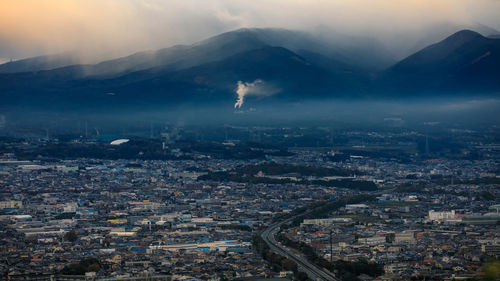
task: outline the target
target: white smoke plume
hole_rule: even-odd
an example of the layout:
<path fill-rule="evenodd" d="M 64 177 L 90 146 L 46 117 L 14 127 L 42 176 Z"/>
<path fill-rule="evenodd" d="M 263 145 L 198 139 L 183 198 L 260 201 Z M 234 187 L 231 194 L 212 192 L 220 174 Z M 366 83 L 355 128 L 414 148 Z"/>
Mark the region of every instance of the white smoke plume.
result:
<path fill-rule="evenodd" d="M 245 96 L 252 92 L 258 85 L 263 83 L 263 81 L 259 79 L 258 79 L 251 83 L 248 82 L 244 83 L 242 81 L 238 81 L 237 85 L 237 89 L 236 92 L 238 96 L 238 98 L 234 106 L 234 108 L 241 108 L 244 102 L 244 100 Z"/>
<path fill-rule="evenodd" d="M 246 96 L 269 96 L 279 92 L 279 90 L 267 84 L 261 79 L 257 79 L 253 82 L 246 82 L 238 81 L 237 86 L 236 93 L 238 97 L 236 102 L 234 106 L 235 109 L 241 108 L 243 106 L 244 100 Z"/>

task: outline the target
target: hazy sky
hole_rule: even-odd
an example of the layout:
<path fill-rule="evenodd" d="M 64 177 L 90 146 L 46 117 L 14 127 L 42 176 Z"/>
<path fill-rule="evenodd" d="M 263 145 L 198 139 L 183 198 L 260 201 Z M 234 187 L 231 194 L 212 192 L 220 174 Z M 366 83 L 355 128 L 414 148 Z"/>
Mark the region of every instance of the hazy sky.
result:
<path fill-rule="evenodd" d="M 319 26 L 325 26 L 338 31 L 357 35 L 377 37 L 389 45 L 403 35 L 421 37 L 431 32 L 433 25 L 446 23 L 465 26 L 479 23 L 500 30 L 500 0 L 246 0 L 107 0 L 0 0 L 0 60 L 69 51 L 80 53 L 85 59 L 99 59 L 105 57 L 117 57 L 136 51 L 166 47 L 174 44 L 191 43 L 222 32 L 242 27 L 280 27 L 294 29 L 313 30 Z"/>

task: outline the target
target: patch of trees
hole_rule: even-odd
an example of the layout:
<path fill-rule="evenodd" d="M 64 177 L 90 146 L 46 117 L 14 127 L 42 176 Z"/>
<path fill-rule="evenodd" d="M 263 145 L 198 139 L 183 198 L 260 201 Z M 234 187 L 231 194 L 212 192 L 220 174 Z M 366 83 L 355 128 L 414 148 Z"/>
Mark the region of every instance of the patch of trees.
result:
<path fill-rule="evenodd" d="M 340 153 L 336 153 L 332 156 L 328 156 L 327 158 L 329 161 L 336 162 L 342 162 L 350 159 L 350 155 L 348 154 Z"/>
<path fill-rule="evenodd" d="M 487 191 L 482 191 L 480 194 L 482 198 L 488 201 L 492 201 L 495 200 L 495 195 L 494 195 L 491 193 Z"/>
<path fill-rule="evenodd" d="M 211 172 L 205 175 L 199 176 L 197 180 L 221 182 L 236 182 L 256 184 L 291 184 L 316 185 L 330 187 L 335 187 L 352 189 L 364 191 L 372 191 L 377 190 L 377 185 L 373 181 L 369 181 L 349 179 L 343 179 L 324 181 L 326 180 L 294 180 L 285 178 L 283 179 L 279 179 L 264 177 L 259 177 L 251 175 L 241 174 L 234 171 L 229 172 Z"/>
<path fill-rule="evenodd" d="M 162 142 L 158 140 L 135 139 L 117 146 L 108 144 L 107 142 L 85 143 L 63 142 L 51 142 L 27 149 L 22 147 L 9 147 L 0 146 L 0 153 L 6 153 L 10 152 L 15 153 L 19 159 L 38 159 L 42 158 L 51 159 L 71 159 L 82 158 L 109 159 L 113 160 L 120 159 L 166 160 L 192 159 L 187 155 L 178 155 L 167 149 L 164 150 Z M 235 146 L 227 146 L 219 143 L 211 142 L 183 141 L 168 145 L 172 148 L 176 148 L 185 153 L 201 153 L 209 155 L 214 158 L 223 159 L 264 159 L 266 155 L 277 156 L 290 156 L 292 154 L 286 150 L 280 149 L 273 149 L 269 150 L 257 149 L 247 144 L 239 144 Z"/>
<path fill-rule="evenodd" d="M 446 177 L 438 177 L 431 180 L 434 183 L 439 185 L 460 184 L 489 184 L 500 185 L 500 178 L 494 177 L 488 177 L 469 179 L 459 179 L 455 177 L 448 176 Z"/>
<path fill-rule="evenodd" d="M 107 143 L 48 143 L 28 150 L 22 149 L 16 149 L 15 153 L 19 159 L 34 159 L 42 157 L 45 158 L 68 159 L 84 158 L 107 159 L 115 160 L 118 159 L 133 159 L 156 160 L 175 160 L 180 158 L 167 151 L 163 150 L 161 142 L 147 141 L 143 141 L 137 140 L 122 144 L 118 146 L 111 145 Z"/>
<path fill-rule="evenodd" d="M 223 229 L 233 230 L 248 231 L 252 231 L 251 227 L 247 225 L 235 224 L 230 224 L 226 225 L 221 225 L 220 228 Z"/>
<path fill-rule="evenodd" d="M 347 197 L 339 199 L 328 201 L 319 201 L 294 210 L 291 214 L 286 215 L 279 218 L 281 221 L 289 217 L 298 216 L 290 223 L 283 226 L 284 227 L 294 227 L 299 226 L 301 222 L 305 219 L 313 219 L 324 218 L 328 216 L 331 212 L 337 210 L 342 207 L 348 204 L 356 204 L 361 203 L 372 202 L 376 200 L 376 197 L 371 195 L 356 195 L 358 196 Z M 299 215 L 309 210 L 312 210 L 307 213 L 303 215 Z"/>
<path fill-rule="evenodd" d="M 65 233 L 63 238 L 65 241 L 74 242 L 78 239 L 78 234 L 77 236 L 76 232 L 71 230 L 72 231 L 69 231 Z"/>
<path fill-rule="evenodd" d="M 291 156 L 293 154 L 285 150 L 279 149 L 269 149 L 265 150 L 250 143 L 243 143 L 232 146 L 228 146 L 217 142 L 195 141 L 189 141 L 185 140 L 174 144 L 173 146 L 180 149 L 181 151 L 190 153 L 195 152 L 208 154 L 215 158 L 224 159 L 264 159 L 266 155 L 277 156 Z"/>
<path fill-rule="evenodd" d="M 67 212 L 59 214 L 54 218 L 57 220 L 67 219 L 71 219 L 77 214 L 74 212 Z"/>
<path fill-rule="evenodd" d="M 482 267 L 481 269 L 483 273 L 480 279 L 478 280 L 500 280 L 500 259 L 494 258 L 490 258 Z"/>
<path fill-rule="evenodd" d="M 377 190 L 377 185 L 372 181 L 359 180 L 345 179 L 338 179 L 340 180 L 321 181 L 323 180 L 309 181 L 309 184 L 332 187 L 337 187 L 341 188 L 354 189 L 364 191 L 373 191 Z"/>
<path fill-rule="evenodd" d="M 233 171 L 239 174 L 250 175 L 254 175 L 261 171 L 267 175 L 273 175 L 298 174 L 302 176 L 327 177 L 325 176 L 352 176 L 355 172 L 350 170 L 337 168 L 330 168 L 310 166 L 296 165 L 292 165 L 272 163 L 263 163 L 265 164 L 251 165 L 237 168 Z"/>
<path fill-rule="evenodd" d="M 466 191 L 460 191 L 440 188 L 438 185 L 433 185 L 429 186 L 428 182 L 422 181 L 418 181 L 420 182 L 408 183 L 402 184 L 395 188 L 395 192 L 406 193 L 419 193 L 423 194 L 436 195 L 443 194 L 460 196 L 469 197 L 476 195 L 483 197 L 483 199 L 490 200 L 487 198 L 492 198 L 491 200 L 495 199 L 493 193 L 493 198 L 487 194 L 479 193 L 479 194 Z"/>
<path fill-rule="evenodd" d="M 462 149 L 464 148 L 464 145 L 457 142 L 451 137 L 427 137 L 423 137 L 423 136 L 416 140 L 417 144 L 417 148 L 420 154 L 425 155 L 427 151 L 431 154 L 435 155 L 439 155 L 460 154 Z"/>
<path fill-rule="evenodd" d="M 72 263 L 64 267 L 59 273 L 63 275 L 85 275 L 86 272 L 97 272 L 101 269 L 101 265 L 99 261 L 95 258 L 85 258 L 76 263 Z"/>

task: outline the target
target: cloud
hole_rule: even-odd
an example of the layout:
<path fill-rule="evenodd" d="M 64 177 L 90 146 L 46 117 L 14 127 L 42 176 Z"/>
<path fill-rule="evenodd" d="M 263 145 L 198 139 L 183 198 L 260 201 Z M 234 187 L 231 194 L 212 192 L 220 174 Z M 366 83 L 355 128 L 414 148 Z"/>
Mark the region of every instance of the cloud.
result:
<path fill-rule="evenodd" d="M 127 0 L 109 0 L 105 1 L 95 0 L 47 0 L 41 1 L 17 0 L 3 2 L 0 11 L 0 58 L 19 58 L 41 54 L 50 54 L 68 52 L 76 53 L 84 59 L 96 59 L 122 56 L 139 51 L 167 47 L 174 44 L 190 43 L 229 29 L 238 24 L 219 14 L 209 12 L 209 6 L 199 10 L 196 1 L 170 1 L 148 0 L 141 1 Z"/>
<path fill-rule="evenodd" d="M 280 27 L 294 29 L 311 30 L 319 26 L 325 26 L 347 33 L 364 36 L 375 36 L 388 41 L 406 33 L 424 35 L 432 24 L 440 22 L 450 22 L 462 24 L 481 23 L 500 30 L 500 20 L 498 16 L 500 1 L 492 0 L 369 0 L 254 0 L 250 1 L 238 0 L 58 0 L 4 0 L 1 5 L 0 14 L 0 58 L 6 59 L 69 51 L 77 53 L 84 59 L 88 60 L 122 56 L 137 51 L 165 47 L 175 44 L 191 43 L 223 32 L 242 27 Z"/>

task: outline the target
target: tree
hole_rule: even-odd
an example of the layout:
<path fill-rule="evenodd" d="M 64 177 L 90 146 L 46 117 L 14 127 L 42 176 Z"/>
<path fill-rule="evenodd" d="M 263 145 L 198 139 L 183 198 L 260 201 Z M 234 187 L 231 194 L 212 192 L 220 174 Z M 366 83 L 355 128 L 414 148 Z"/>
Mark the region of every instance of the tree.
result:
<path fill-rule="evenodd" d="M 284 270 L 285 269 L 289 271 L 297 272 L 298 268 L 296 263 L 293 261 L 287 258 L 285 258 L 282 263 L 283 263 Z"/>
<path fill-rule="evenodd" d="M 76 233 L 76 232 L 72 231 L 74 230 L 66 232 L 64 236 L 64 240 L 72 242 L 75 242 L 76 241 L 78 237 Z"/>
<path fill-rule="evenodd" d="M 296 277 L 297 280 L 301 281 L 305 281 L 309 279 L 307 274 L 303 272 L 298 272 L 295 277 Z"/>
<path fill-rule="evenodd" d="M 60 274 L 69 275 L 83 275 L 87 272 L 96 272 L 100 270 L 101 266 L 99 261 L 95 258 L 89 257 L 91 258 L 85 258 L 81 260 L 77 263 L 73 263 L 66 266 L 60 271 Z"/>
<path fill-rule="evenodd" d="M 500 280 L 500 260 L 492 260 L 488 262 L 482 267 L 483 274 L 482 277 L 483 280 Z"/>
<path fill-rule="evenodd" d="M 482 191 L 480 194 L 485 200 L 490 201 L 495 200 L 495 196 L 491 193 L 487 191 Z"/>
<path fill-rule="evenodd" d="M 388 233 L 386 236 L 386 241 L 387 243 L 391 243 L 394 242 L 395 238 L 395 233 Z"/>
<path fill-rule="evenodd" d="M 94 263 L 90 265 L 87 270 L 90 272 L 98 272 L 100 269 L 100 265 L 98 263 Z"/>

